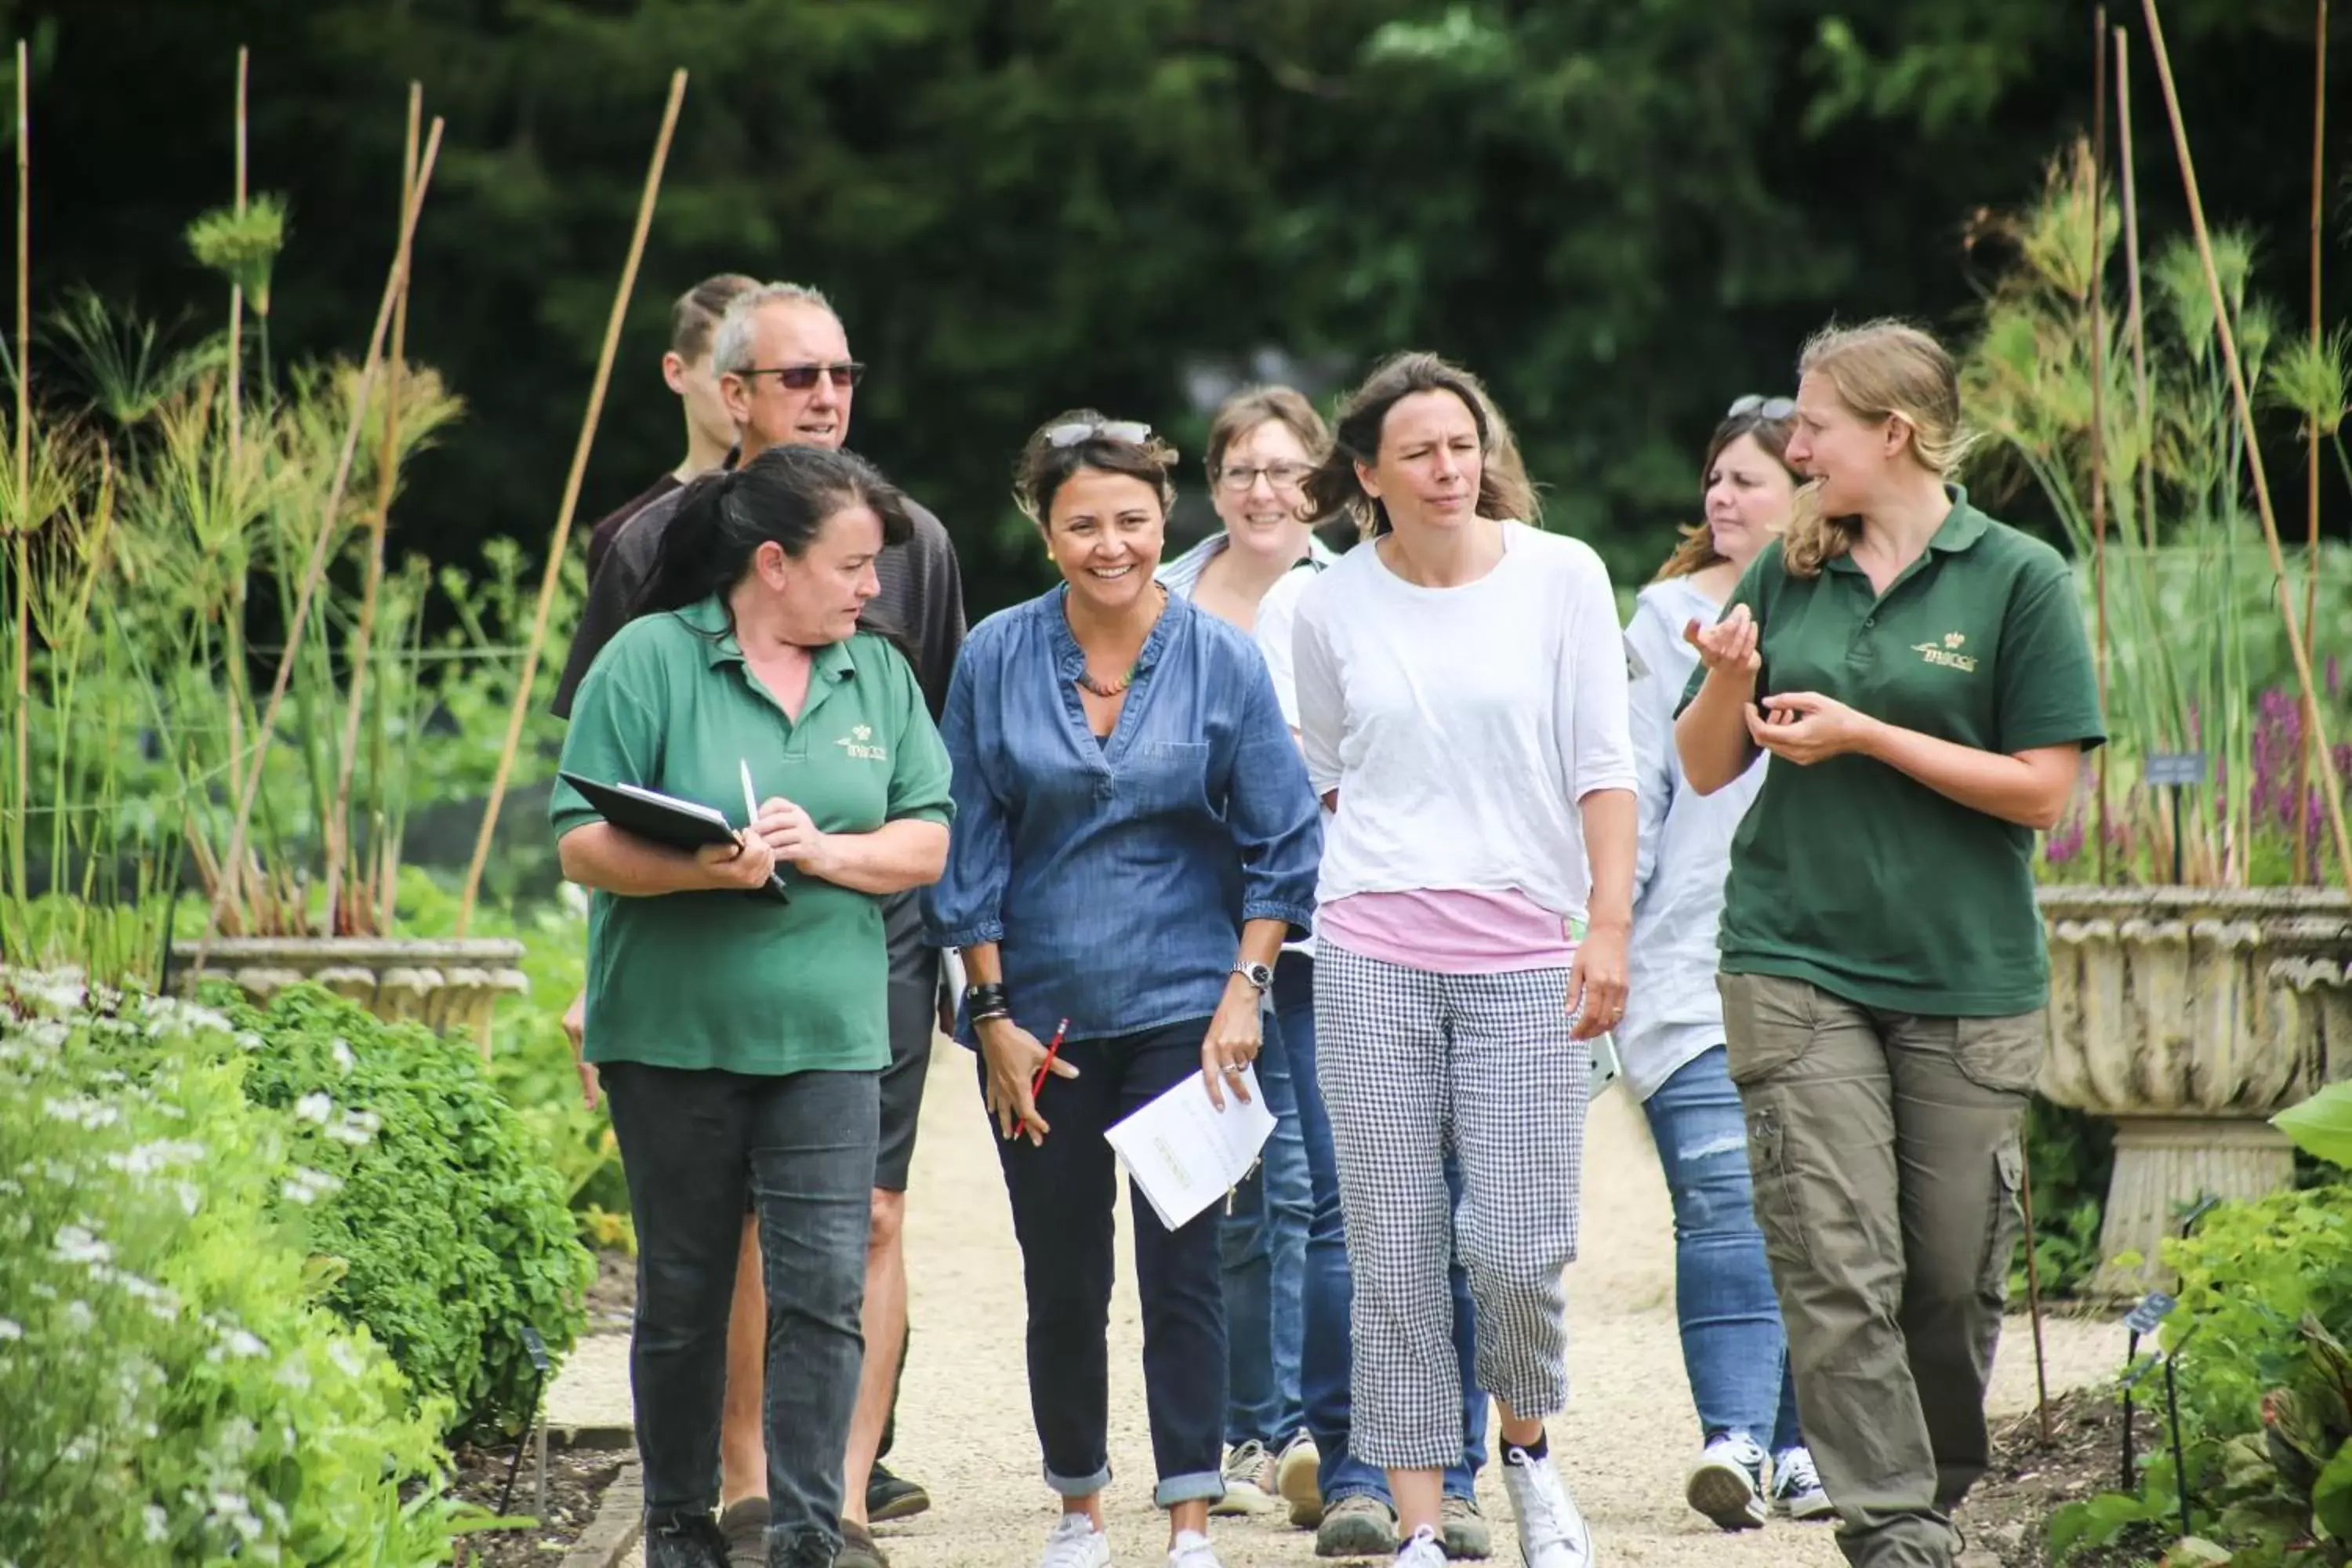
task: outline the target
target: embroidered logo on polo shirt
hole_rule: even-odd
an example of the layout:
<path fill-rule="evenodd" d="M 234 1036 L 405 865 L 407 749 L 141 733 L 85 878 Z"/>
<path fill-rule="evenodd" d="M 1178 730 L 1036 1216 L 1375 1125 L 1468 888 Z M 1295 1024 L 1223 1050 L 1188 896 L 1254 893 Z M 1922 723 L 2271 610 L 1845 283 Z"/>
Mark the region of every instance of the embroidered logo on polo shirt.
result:
<path fill-rule="evenodd" d="M 869 725 L 859 724 L 853 727 L 850 735 L 837 740 L 835 743 L 844 749 L 847 757 L 851 759 L 880 762 L 887 760 L 887 749 L 872 742 L 873 731 Z"/>
<path fill-rule="evenodd" d="M 1925 642 L 1913 646 L 1915 650 L 1920 652 L 1925 662 L 1967 673 L 1974 673 L 1978 663 L 1976 657 L 1959 651 L 1967 640 L 1964 634 L 1956 631 L 1947 633 L 1940 642 Z"/>

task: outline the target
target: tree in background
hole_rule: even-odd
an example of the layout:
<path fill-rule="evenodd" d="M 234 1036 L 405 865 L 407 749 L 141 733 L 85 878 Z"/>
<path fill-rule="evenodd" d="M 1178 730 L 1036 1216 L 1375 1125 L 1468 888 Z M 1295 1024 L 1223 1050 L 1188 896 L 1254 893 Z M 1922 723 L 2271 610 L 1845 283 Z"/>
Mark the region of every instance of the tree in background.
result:
<path fill-rule="evenodd" d="M 1824 319 L 1896 311 L 1965 331 L 1973 295 L 1962 237 L 1971 213 L 2021 200 L 2053 148 L 2090 113 L 2092 14 L 2052 0 L 1897 0 L 1874 6 L 1774 0 L 56 0 L 0 5 L 11 27 L 43 38 L 33 89 L 36 301 L 80 281 L 161 315 L 213 310 L 212 287 L 177 240 L 190 216 L 226 199 L 235 47 L 254 47 L 253 182 L 289 197 L 293 254 L 272 321 L 281 355 L 357 343 L 395 229 L 403 93 L 413 76 L 450 129 L 421 234 L 410 349 L 467 399 L 472 416 L 418 467 L 394 545 L 462 562 L 484 537 L 547 535 L 669 68 L 693 79 L 583 508 L 592 513 L 675 459 L 675 408 L 655 373 L 669 296 L 721 268 L 817 282 L 839 303 L 870 376 L 859 394 L 854 443 L 938 510 L 958 536 L 976 610 L 1034 591 L 1043 576 L 1004 497 L 1012 452 L 1042 409 L 1088 404 L 1150 419 L 1196 449 L 1210 391 L 1277 353 L 1332 387 L 1391 348 L 1429 346 L 1478 367 L 1507 404 L 1560 527 L 1592 539 L 1622 575 L 1646 574 L 1696 502 L 1692 455 L 1722 406 L 1743 391 L 1788 391 L 1796 344 Z M 2172 0 L 2166 12 L 2214 213 L 2298 255 L 2307 192 L 2308 94 L 2311 11 L 2305 0 Z M 2140 93 L 2140 187 L 2152 227 L 2179 205 L 2153 90 Z"/>

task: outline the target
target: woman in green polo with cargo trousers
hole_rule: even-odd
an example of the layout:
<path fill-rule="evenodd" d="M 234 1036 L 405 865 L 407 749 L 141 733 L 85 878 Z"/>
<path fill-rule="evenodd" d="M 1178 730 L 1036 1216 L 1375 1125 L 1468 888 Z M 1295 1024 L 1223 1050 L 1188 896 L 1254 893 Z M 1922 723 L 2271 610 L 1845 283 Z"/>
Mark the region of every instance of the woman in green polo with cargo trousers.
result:
<path fill-rule="evenodd" d="M 1802 1426 L 1841 1522 L 1840 1546 L 1855 1568 L 1947 1568 L 1959 1550 L 1948 1516 L 1988 1463 L 1983 1405 L 2018 1226 L 2021 1121 L 2043 1049 L 2048 968 L 2030 865 L 2037 832 L 2055 825 L 2074 789 L 2084 752 L 2105 740 L 2094 672 L 2070 572 L 2056 551 L 1979 512 L 1948 477 L 1965 447 L 1953 362 L 1926 333 L 1885 321 L 1821 333 L 1806 347 L 1788 461 L 1811 478 L 1788 531 L 1754 562 L 1715 626 L 1685 629 L 1701 656 L 1675 734 L 1692 787 L 1709 794 L 1738 778 L 1760 749 L 1778 758 L 1735 840 L 1719 943 L 1729 1066 L 1746 1112 L 1757 1208 L 1785 1319 Z"/>
<path fill-rule="evenodd" d="M 908 661 L 886 637 L 858 629 L 880 550 L 911 531 L 903 497 L 860 458 L 827 448 L 784 446 L 696 484 L 677 511 L 634 619 L 602 651 L 576 696 L 562 767 L 589 781 L 637 784 L 750 819 L 733 844 L 690 854 L 641 839 L 601 819 L 575 790 L 559 784 L 551 807 L 565 876 L 592 889 L 586 1046 L 608 1095 L 637 1227 L 640 1266 L 630 1365 L 646 1498 L 647 1568 L 725 1568 L 726 1543 L 714 1521 L 730 1306 L 747 1194 L 757 1212 L 767 1295 L 769 1563 L 826 1568 L 841 1546 L 842 1461 L 862 1365 L 861 1310 L 877 1128 L 879 1072 L 890 1060 L 882 898 L 934 881 L 945 862 L 950 811 L 948 761 Z"/>

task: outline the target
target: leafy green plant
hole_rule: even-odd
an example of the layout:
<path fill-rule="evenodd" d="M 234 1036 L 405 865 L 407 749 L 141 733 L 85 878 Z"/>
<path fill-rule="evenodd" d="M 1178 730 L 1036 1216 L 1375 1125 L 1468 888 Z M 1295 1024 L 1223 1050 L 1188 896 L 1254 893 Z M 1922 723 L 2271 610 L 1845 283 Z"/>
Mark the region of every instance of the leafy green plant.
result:
<path fill-rule="evenodd" d="M 223 984 L 208 995 L 236 1026 L 268 1040 L 245 1079 L 249 1096 L 282 1115 L 295 1152 L 324 1176 L 311 1201 L 289 1186 L 290 1215 L 323 1272 L 326 1302 L 385 1344 L 422 1405 L 441 1405 L 452 1435 L 514 1433 L 529 1419 L 541 1381 L 521 1336 L 530 1327 L 559 1359 L 576 1340 L 593 1266 L 576 1240 L 562 1187 L 540 1141 L 492 1089 L 472 1048 L 414 1025 L 392 1025 L 315 985 L 290 986 L 257 1009 Z"/>
<path fill-rule="evenodd" d="M 2032 1246 L 2041 1292 L 2047 1298 L 2073 1295 L 2102 1265 L 2099 1248 L 2105 1195 L 2113 1168 L 2114 1126 L 2105 1120 L 2035 1096 L 2029 1107 L 2024 1131 L 2028 1167 L 2033 1191 L 2035 1226 L 2031 1237 L 2021 1237 L 2018 1257 L 2011 1271 L 2010 1290 L 2012 1300 L 2023 1300 L 2026 1289 L 2024 1247 Z"/>
<path fill-rule="evenodd" d="M 331 1186 L 278 1116 L 248 1102 L 245 1083 L 262 1044 L 207 1008 L 102 993 L 88 997 L 77 977 L 0 971 L 0 1557 L 26 1565 L 102 1561 L 117 1568 L 241 1563 L 335 1563 L 408 1568 L 447 1562 L 453 1537 L 487 1521 L 448 1500 L 437 1434 L 442 1403 L 413 1404 L 399 1372 L 371 1334 L 319 1304 L 317 1270 L 284 1219 L 289 1190 Z"/>

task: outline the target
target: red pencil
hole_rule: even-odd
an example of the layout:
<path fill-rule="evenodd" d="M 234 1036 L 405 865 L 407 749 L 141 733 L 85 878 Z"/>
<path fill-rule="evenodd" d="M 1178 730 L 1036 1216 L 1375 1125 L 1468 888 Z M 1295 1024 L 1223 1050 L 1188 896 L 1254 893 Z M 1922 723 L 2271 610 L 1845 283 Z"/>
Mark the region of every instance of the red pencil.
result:
<path fill-rule="evenodd" d="M 1033 1106 L 1045 1083 L 1065 1037 L 1068 1020 L 1065 1018 L 1060 1021 L 1045 1058 L 1034 1077 L 1032 1087 Z M 1015 1128 L 1015 1137 L 1026 1131 L 1026 1120 L 1025 1116 Z"/>

